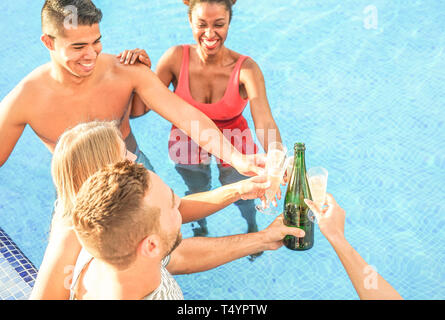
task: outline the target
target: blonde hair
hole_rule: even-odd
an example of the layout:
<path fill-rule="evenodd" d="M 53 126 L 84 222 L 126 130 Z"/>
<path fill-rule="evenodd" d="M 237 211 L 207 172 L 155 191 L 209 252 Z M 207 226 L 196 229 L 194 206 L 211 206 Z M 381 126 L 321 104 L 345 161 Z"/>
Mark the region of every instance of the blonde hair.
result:
<path fill-rule="evenodd" d="M 93 174 L 108 164 L 117 162 L 123 159 L 121 143 L 123 143 L 122 136 L 115 122 L 95 121 L 86 123 L 82 123 L 64 132 L 60 137 L 54 151 L 51 167 L 53 181 L 57 192 L 57 199 L 55 211 L 60 217 L 69 218 L 73 207 L 76 195 L 84 182 Z"/>
<path fill-rule="evenodd" d="M 160 208 L 152 206 L 143 201 L 149 190 L 150 184 L 150 176 L 148 170 L 142 165 L 127 160 L 106 166 L 88 178 L 79 191 L 76 198 L 76 202 L 72 212 L 73 225 L 79 239 L 84 247 L 96 258 L 105 261 L 120 270 L 128 268 L 136 259 L 138 245 L 147 236 L 154 233 L 159 233 Z"/>

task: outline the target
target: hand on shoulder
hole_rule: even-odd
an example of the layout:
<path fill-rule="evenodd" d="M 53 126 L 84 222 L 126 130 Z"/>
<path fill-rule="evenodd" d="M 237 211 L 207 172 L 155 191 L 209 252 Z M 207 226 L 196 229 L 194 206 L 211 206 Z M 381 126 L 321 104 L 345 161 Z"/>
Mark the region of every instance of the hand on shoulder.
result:
<path fill-rule="evenodd" d="M 142 63 L 142 64 L 147 66 L 147 67 L 151 68 L 151 61 L 146 51 L 143 49 L 135 48 L 137 49 L 129 50 L 125 50 L 118 55 L 116 57 L 120 59 L 120 63 L 127 65 L 133 65 L 136 63 Z"/>

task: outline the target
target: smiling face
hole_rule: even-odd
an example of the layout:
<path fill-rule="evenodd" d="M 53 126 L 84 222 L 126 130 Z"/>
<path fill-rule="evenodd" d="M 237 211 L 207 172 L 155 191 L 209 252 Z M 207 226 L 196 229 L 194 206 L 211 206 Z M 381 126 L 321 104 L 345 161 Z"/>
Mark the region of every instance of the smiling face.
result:
<path fill-rule="evenodd" d="M 65 29 L 63 34 L 52 38 L 53 43 L 52 52 L 53 59 L 66 70 L 73 75 L 81 78 L 90 76 L 93 72 L 96 65 L 97 59 L 102 50 L 101 37 L 99 26 L 99 24 L 94 24 L 92 25 L 81 25 L 76 28 L 70 29 Z"/>
<path fill-rule="evenodd" d="M 230 21 L 230 13 L 223 4 L 213 3 L 200 3 L 195 5 L 190 15 L 190 22 L 192 29 L 194 38 L 198 45 L 200 51 L 206 56 L 214 55 L 219 52 L 221 48 L 222 48 L 227 37 Z"/>

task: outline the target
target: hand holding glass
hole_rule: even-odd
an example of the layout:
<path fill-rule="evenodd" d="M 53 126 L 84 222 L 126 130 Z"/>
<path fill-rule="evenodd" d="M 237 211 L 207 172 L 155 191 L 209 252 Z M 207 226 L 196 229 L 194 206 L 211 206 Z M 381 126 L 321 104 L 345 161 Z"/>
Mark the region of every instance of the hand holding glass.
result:
<path fill-rule="evenodd" d="M 287 167 L 287 161 L 286 154 L 287 150 L 285 146 L 278 142 L 274 142 L 269 145 L 267 154 L 266 163 L 266 172 L 270 185 L 265 194 L 266 202 L 265 206 L 259 205 L 256 206 L 256 209 L 261 212 L 267 214 L 274 214 L 276 210 L 272 210 L 269 206 L 272 201 L 279 190 L 283 177 L 285 171 Z"/>
<path fill-rule="evenodd" d="M 326 197 L 326 193 L 328 176 L 328 172 L 325 168 L 321 167 L 312 167 L 307 172 L 307 176 L 310 189 L 313 201 L 318 207 L 321 211 L 321 209 L 325 203 Z"/>

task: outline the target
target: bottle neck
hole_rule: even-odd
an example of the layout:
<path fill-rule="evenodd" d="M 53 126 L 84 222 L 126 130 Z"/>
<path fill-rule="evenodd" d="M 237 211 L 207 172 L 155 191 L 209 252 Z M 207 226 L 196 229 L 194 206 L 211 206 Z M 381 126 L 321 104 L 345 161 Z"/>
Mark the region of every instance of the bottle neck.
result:
<path fill-rule="evenodd" d="M 305 150 L 303 149 L 297 149 L 295 150 L 294 159 L 294 168 L 298 169 L 296 170 L 301 170 L 304 172 L 306 171 L 305 158 Z"/>
<path fill-rule="evenodd" d="M 304 199 L 312 199 L 312 197 L 309 189 L 309 185 L 307 180 L 305 158 L 305 150 L 303 149 L 296 148 L 294 155 L 294 163 L 293 170 L 290 181 L 287 194 L 286 193 L 287 200 L 298 204 L 303 207 L 305 207 Z"/>
<path fill-rule="evenodd" d="M 305 153 L 305 149 L 295 149 L 294 154 L 294 159 L 293 168 L 290 181 L 289 184 L 289 188 L 288 190 L 294 193 L 298 193 L 300 191 L 298 191 L 302 186 L 306 184 L 305 180 L 306 176 Z"/>

